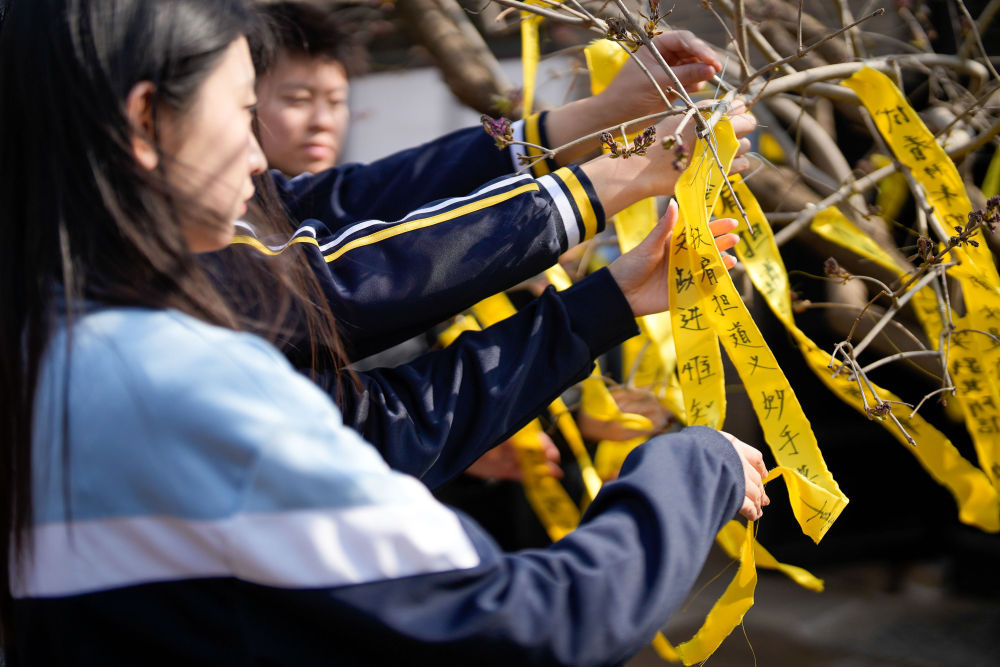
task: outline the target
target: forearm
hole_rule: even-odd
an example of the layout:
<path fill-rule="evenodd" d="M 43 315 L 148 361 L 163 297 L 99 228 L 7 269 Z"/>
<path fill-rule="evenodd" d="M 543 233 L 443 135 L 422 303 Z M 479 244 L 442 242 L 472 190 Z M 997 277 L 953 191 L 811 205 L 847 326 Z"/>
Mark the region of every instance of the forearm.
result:
<path fill-rule="evenodd" d="M 549 148 L 554 149 L 565 145 L 608 127 L 603 106 L 594 104 L 595 97 L 587 97 L 567 104 L 550 111 L 546 117 L 545 127 L 550 144 Z M 599 140 L 594 137 L 558 152 L 554 158 L 559 165 L 565 165 L 579 160 L 593 153 L 599 145 Z"/>
<path fill-rule="evenodd" d="M 608 218 L 612 217 L 632 204 L 650 196 L 673 194 L 673 184 L 681 172 L 662 164 L 664 156 L 648 154 L 657 151 L 663 151 L 655 144 L 648 152 L 646 156 L 634 155 L 626 159 L 613 158 L 609 155 L 600 156 L 582 164 L 579 168 L 588 178 Z M 665 178 L 657 178 L 665 171 L 669 171 Z M 656 187 L 659 180 L 661 187 Z M 652 158 L 659 158 L 655 162 Z"/>
<path fill-rule="evenodd" d="M 634 125 L 631 121 L 649 114 L 635 115 L 621 112 L 620 106 L 609 104 L 599 96 L 590 96 L 567 104 L 548 112 L 545 118 L 545 128 L 550 150 L 567 146 L 555 154 L 555 160 L 559 167 L 576 162 L 595 153 L 601 145 L 598 133 L 604 130 L 610 130 L 620 139 L 620 125 L 626 122 L 626 132 L 636 131 L 656 124 L 657 120 L 653 119 Z"/>
<path fill-rule="evenodd" d="M 382 369 L 362 374 L 362 387 L 357 392 L 346 379 L 342 383 L 344 421 L 376 446 L 393 468 L 421 477 L 432 488 L 463 470 L 474 460 L 536 416 L 569 385 L 588 376 L 594 357 L 637 332 L 629 305 L 606 270 L 559 294 L 550 290 L 515 315 L 480 332 L 467 332 L 448 348 L 422 356 L 415 361 L 393 369 Z M 331 376 L 326 383 L 328 390 L 334 389 Z"/>
<path fill-rule="evenodd" d="M 339 648 L 347 662 L 388 660 L 402 648 L 417 663 L 423 658 L 457 664 L 472 660 L 485 664 L 604 665 L 622 663 L 646 645 L 684 599 L 695 580 L 717 531 L 733 517 L 742 499 L 741 463 L 730 445 L 712 430 L 696 427 L 646 443 L 630 455 L 620 479 L 607 485 L 591 506 L 578 529 L 548 549 L 505 554 L 472 522 L 462 522 L 481 559 L 479 565 L 471 568 L 337 589 L 317 597 L 310 623 L 329 623 L 320 607 L 347 612 Z"/>
<path fill-rule="evenodd" d="M 309 263 L 337 320 L 350 360 L 363 358 L 415 335 L 487 297 L 523 281 L 555 264 L 559 254 L 602 231 L 606 222 L 585 174 L 572 166 L 533 180 L 528 174 L 499 178 L 464 196 L 431 202 L 395 221 L 367 220 L 332 229 L 317 220 L 305 220 L 294 235 L 296 240 L 257 238 L 244 226 L 228 253 L 298 252 Z M 297 331 L 281 346 L 286 350 L 310 350 L 307 331 Z M 235 282 L 233 270 L 218 270 L 221 281 Z M 296 366 L 309 366 L 310 359 L 294 358 Z M 240 309 L 250 305 L 235 303 Z"/>

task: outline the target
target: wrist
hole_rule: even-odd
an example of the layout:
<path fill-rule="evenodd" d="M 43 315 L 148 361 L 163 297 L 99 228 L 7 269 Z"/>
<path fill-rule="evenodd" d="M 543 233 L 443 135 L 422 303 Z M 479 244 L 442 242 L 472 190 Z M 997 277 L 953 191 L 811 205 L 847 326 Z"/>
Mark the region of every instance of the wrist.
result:
<path fill-rule="evenodd" d="M 609 127 L 614 122 L 606 118 L 606 105 L 600 104 L 597 97 L 585 97 L 552 110 L 546 115 L 545 130 L 551 144 L 550 148 L 557 148 Z M 577 161 L 596 150 L 600 144 L 599 138 L 595 136 L 568 148 L 556 155 L 557 162 L 561 166 Z"/>
<path fill-rule="evenodd" d="M 591 182 L 597 197 L 603 206 L 606 217 L 609 218 L 634 203 L 657 193 L 648 181 L 652 170 L 647 156 L 634 155 L 628 158 L 612 158 L 608 155 L 602 155 L 579 166 Z"/>

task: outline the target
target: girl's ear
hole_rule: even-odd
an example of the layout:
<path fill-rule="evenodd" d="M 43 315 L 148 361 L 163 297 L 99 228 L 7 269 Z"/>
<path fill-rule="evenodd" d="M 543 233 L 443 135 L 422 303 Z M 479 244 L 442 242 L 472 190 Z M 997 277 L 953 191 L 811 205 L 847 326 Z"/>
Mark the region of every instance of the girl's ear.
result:
<path fill-rule="evenodd" d="M 134 155 L 138 163 L 144 168 L 150 171 L 156 168 L 159 162 L 159 157 L 154 140 L 153 102 L 155 89 L 152 83 L 148 81 L 141 81 L 132 88 L 126 100 L 125 111 L 132 127 L 132 146 Z"/>

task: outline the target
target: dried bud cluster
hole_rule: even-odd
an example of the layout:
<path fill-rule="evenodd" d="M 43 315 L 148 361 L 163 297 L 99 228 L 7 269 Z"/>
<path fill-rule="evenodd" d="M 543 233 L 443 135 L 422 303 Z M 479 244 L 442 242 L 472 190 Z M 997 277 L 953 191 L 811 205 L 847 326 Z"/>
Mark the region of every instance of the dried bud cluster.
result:
<path fill-rule="evenodd" d="M 626 25 L 622 19 L 611 17 L 604 20 L 607 26 L 606 38 L 621 43 L 634 53 L 643 45 L 642 37 Z M 660 21 L 668 16 L 673 11 L 673 7 L 661 16 L 659 12 L 660 0 L 648 0 L 649 14 L 639 13 L 645 19 L 642 30 L 650 40 L 664 31 L 657 29 Z"/>
<path fill-rule="evenodd" d="M 824 272 L 827 277 L 832 279 L 839 280 L 845 283 L 854 277 L 853 275 L 840 266 L 836 259 L 830 256 L 824 263 Z"/>
<path fill-rule="evenodd" d="M 949 243 L 951 247 L 961 246 L 967 244 L 975 247 L 979 247 L 979 242 L 971 238 L 979 229 L 987 229 L 991 234 L 995 232 L 1000 224 L 1000 196 L 993 196 L 988 200 L 985 208 L 971 211 L 968 216 L 968 220 L 964 226 L 956 226 L 952 227 L 958 235 L 949 238 Z"/>
<path fill-rule="evenodd" d="M 484 113 L 480 119 L 485 130 L 494 140 L 498 149 L 502 150 L 508 147 L 514 139 L 511 123 L 508 119 L 502 117 L 498 119 L 494 119 Z"/>
<path fill-rule="evenodd" d="M 612 17 L 605 19 L 607 27 L 606 38 L 613 41 L 616 41 L 626 46 L 630 52 L 636 52 L 642 45 L 642 40 L 636 33 L 628 28 L 621 19 Z"/>
<path fill-rule="evenodd" d="M 656 130 L 654 126 L 650 126 L 634 138 L 632 148 L 624 145 L 615 139 L 611 132 L 606 131 L 601 134 L 600 140 L 608 149 L 612 158 L 621 158 L 626 159 L 632 155 L 645 155 L 646 149 L 652 146 L 655 142 L 655 138 Z"/>
<path fill-rule="evenodd" d="M 643 132 L 635 137 L 633 141 L 634 145 L 633 150 L 634 153 L 640 155 L 644 155 L 647 148 L 651 147 L 655 141 L 656 129 L 653 125 L 646 128 Z"/>
<path fill-rule="evenodd" d="M 935 243 L 928 237 L 922 235 L 918 237 L 917 244 L 917 251 L 918 257 L 925 262 L 935 261 Z"/>
<path fill-rule="evenodd" d="M 989 198 L 984 209 L 976 210 L 969 213 L 969 221 L 966 226 L 967 230 L 972 225 L 982 226 L 988 228 L 991 233 L 995 232 L 1000 224 L 1000 194 Z"/>
<path fill-rule="evenodd" d="M 891 404 L 887 401 L 882 401 L 873 406 L 866 409 L 867 416 L 871 419 L 885 420 L 891 412 Z"/>

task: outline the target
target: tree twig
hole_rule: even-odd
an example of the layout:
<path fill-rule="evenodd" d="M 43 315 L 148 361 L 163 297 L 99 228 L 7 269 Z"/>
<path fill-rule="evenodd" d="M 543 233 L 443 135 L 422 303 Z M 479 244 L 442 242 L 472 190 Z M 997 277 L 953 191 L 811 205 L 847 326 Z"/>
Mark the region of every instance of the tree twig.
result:
<path fill-rule="evenodd" d="M 1000 81 L 1000 73 L 997 72 L 992 63 L 990 57 L 983 44 L 980 32 L 976 22 L 971 15 L 963 0 L 955 0 L 957 5 L 969 24 L 971 34 L 979 48 L 981 54 L 986 65 L 992 74 L 994 78 Z"/>
<path fill-rule="evenodd" d="M 853 17 L 850 12 L 850 9 L 846 0 L 835 0 L 840 14 L 842 25 L 848 25 L 854 23 Z M 866 56 L 866 52 L 854 33 L 848 33 L 847 35 L 849 42 L 853 48 L 854 56 L 862 58 Z"/>
<path fill-rule="evenodd" d="M 969 32 L 957 53 L 961 57 L 967 57 L 975 44 L 976 35 L 981 35 L 992 22 L 1000 8 L 1000 0 L 990 0 L 976 21 L 975 26 L 976 33 Z"/>
<path fill-rule="evenodd" d="M 936 272 L 944 269 L 939 267 L 952 266 L 952 264 L 946 265 L 938 264 L 928 269 L 926 274 L 922 277 L 907 291 L 898 298 L 893 305 L 888 308 L 880 321 L 875 324 L 862 341 L 857 344 L 854 348 L 854 355 L 860 355 L 873 339 L 884 328 L 886 320 L 890 319 L 903 307 L 909 302 L 913 295 L 936 278 Z"/>
<path fill-rule="evenodd" d="M 567 13 L 564 11 L 551 9 L 536 5 L 532 5 L 516 0 L 493 0 L 497 3 L 508 7 L 518 9 L 573 25 L 581 25 L 591 23 L 585 18 Z"/>
<path fill-rule="evenodd" d="M 741 77 L 745 79 L 750 74 L 749 57 L 747 46 L 747 22 L 745 12 L 744 0 L 735 0 L 733 19 L 736 39 L 735 42 L 737 52 L 741 65 Z"/>
<path fill-rule="evenodd" d="M 745 80 L 740 89 L 741 92 L 745 92 L 753 81 L 764 74 L 778 68 L 782 65 L 790 63 L 801 58 L 808 53 L 826 42 L 868 20 L 884 14 L 884 9 L 880 9 L 837 31 L 806 47 L 800 49 L 798 53 L 789 56 L 777 62 L 771 63 L 759 69 L 752 74 Z"/>

